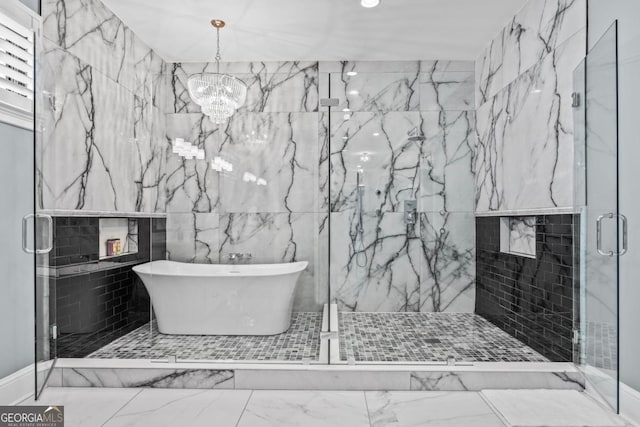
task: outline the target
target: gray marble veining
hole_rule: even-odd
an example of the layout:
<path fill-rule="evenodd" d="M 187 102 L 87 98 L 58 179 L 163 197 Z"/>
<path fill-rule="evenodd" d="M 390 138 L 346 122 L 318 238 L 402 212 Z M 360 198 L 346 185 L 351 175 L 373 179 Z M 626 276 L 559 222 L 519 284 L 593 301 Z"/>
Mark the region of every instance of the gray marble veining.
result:
<path fill-rule="evenodd" d="M 230 389 L 234 388 L 234 371 L 230 370 L 182 369 L 165 369 L 159 368 L 155 369 L 97 368 L 62 368 L 62 387 L 101 387 L 134 388 L 140 387 L 149 388 L 178 388 L 201 389 L 212 389 L 217 388 Z"/>
<path fill-rule="evenodd" d="M 573 205 L 573 138 L 574 128 L 571 96 L 574 89 L 573 73 L 585 54 L 586 1 L 582 0 L 546 0 L 529 2 L 493 40 L 476 62 L 477 148 L 475 160 L 476 212 L 568 207 Z"/>
<path fill-rule="evenodd" d="M 187 77 L 193 73 L 214 71 L 215 63 L 166 64 L 99 0 L 44 0 L 45 41 L 43 86 L 50 101 L 43 106 L 43 140 L 37 199 L 42 208 L 114 212 L 167 212 L 167 255 L 174 260 L 203 263 L 224 262 L 228 252 L 251 252 L 254 262 L 288 262 L 305 260 L 311 263 L 300 279 L 295 310 L 318 311 L 330 293 L 343 309 L 420 311 L 467 310 L 473 309 L 473 247 L 469 244 L 472 228 L 473 190 L 475 127 L 473 61 L 331 62 L 310 61 L 221 63 L 221 72 L 234 74 L 248 84 L 247 103 L 228 121 L 218 127 L 205 118 L 187 94 Z M 359 165 L 363 170 L 364 236 L 354 235 L 357 206 L 355 178 Z M 205 160 L 188 160 L 173 153 L 174 138 L 183 138 L 205 151 Z M 404 201 L 416 200 L 420 215 L 416 225 L 408 228 L 404 221 Z M 318 105 L 320 96 L 338 97 L 341 106 L 330 113 Z M 217 156 L 233 165 L 233 170 L 217 171 L 211 163 Z M 424 141 L 407 139 L 411 131 L 424 135 Z"/>
<path fill-rule="evenodd" d="M 165 63 L 110 11 L 98 0 L 45 0 L 42 6 L 44 25 L 44 49 L 40 58 L 42 88 L 44 101 L 40 107 L 41 159 L 38 170 L 38 203 L 41 208 L 133 212 L 162 212 L 159 194 L 162 177 L 162 154 L 159 142 L 165 138 L 164 115 L 159 87 Z"/>

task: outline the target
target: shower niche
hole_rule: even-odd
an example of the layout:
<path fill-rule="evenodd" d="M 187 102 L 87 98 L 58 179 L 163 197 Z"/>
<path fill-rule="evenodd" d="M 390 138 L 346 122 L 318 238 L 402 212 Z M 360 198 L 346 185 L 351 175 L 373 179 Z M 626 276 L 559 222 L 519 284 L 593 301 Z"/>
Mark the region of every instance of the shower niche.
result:
<path fill-rule="evenodd" d="M 99 258 L 100 260 L 127 255 L 138 254 L 138 220 L 134 218 L 100 218 L 99 223 Z"/>
<path fill-rule="evenodd" d="M 500 251 L 504 253 L 536 259 L 536 216 L 528 216 L 526 217 L 501 217 L 500 222 Z"/>

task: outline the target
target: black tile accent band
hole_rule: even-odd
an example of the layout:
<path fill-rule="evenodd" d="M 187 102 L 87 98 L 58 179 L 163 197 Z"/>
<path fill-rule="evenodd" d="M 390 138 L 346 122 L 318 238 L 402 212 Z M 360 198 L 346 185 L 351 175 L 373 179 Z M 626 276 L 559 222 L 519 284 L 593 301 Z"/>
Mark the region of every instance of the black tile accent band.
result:
<path fill-rule="evenodd" d="M 83 357 L 148 322 L 150 318 L 150 299 L 145 287 L 132 269 L 134 265 L 165 258 L 166 250 L 166 220 L 162 218 L 136 218 L 138 225 L 138 252 L 102 261 L 98 261 L 99 241 L 99 217 L 54 217 L 54 246 L 49 258 L 52 273 L 49 281 L 50 303 L 50 323 L 57 324 L 59 336 L 56 343 L 52 342 L 51 348 L 57 345 L 57 357 Z"/>
<path fill-rule="evenodd" d="M 500 217 L 476 217 L 476 281 L 477 285 L 476 302 L 476 313 L 484 317 L 502 329 L 553 361 L 571 361 L 575 358 L 572 337 L 578 321 L 578 265 L 574 250 L 578 247 L 579 216 L 570 214 L 537 216 L 536 225 L 536 259 L 500 252 Z"/>

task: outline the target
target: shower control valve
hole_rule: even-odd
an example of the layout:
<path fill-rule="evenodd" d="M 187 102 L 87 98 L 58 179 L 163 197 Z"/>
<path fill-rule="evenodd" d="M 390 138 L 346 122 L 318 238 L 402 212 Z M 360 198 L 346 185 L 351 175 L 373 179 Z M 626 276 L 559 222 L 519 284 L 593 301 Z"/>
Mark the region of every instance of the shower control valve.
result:
<path fill-rule="evenodd" d="M 416 200 L 404 200 L 404 220 L 407 225 L 415 225 L 417 221 L 417 204 Z"/>

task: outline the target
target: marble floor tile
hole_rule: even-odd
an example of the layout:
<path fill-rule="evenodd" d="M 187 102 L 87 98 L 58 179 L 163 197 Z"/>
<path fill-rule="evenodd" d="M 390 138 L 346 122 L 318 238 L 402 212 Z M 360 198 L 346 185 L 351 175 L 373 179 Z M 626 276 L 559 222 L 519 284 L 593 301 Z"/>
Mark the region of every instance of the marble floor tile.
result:
<path fill-rule="evenodd" d="M 359 391 L 344 392 L 330 391 L 254 391 L 237 427 L 253 427 L 272 426 L 276 427 L 297 426 L 313 427 L 317 426 L 348 427 L 370 426 L 369 422 L 364 393 Z"/>
<path fill-rule="evenodd" d="M 191 427 L 208 426 L 224 427 L 236 425 L 251 393 L 247 390 L 188 390 L 166 389 L 145 389 L 116 414 L 106 423 L 104 427 L 123 427 L 127 426 L 144 427 L 160 427 L 187 426 Z"/>
<path fill-rule="evenodd" d="M 140 389 L 117 389 L 59 388 L 48 388 L 43 393 L 40 400 L 36 402 L 31 398 L 21 403 L 21 405 L 55 405 L 64 406 L 65 418 L 65 425 L 71 427 L 90 427 L 101 426 L 132 399 L 140 393 Z"/>
<path fill-rule="evenodd" d="M 625 422 L 614 414 L 601 406 L 583 393 L 571 390 L 486 390 L 481 392 L 495 410 L 502 416 L 509 426 L 519 427 L 536 426 L 564 427 L 571 426 L 599 427 L 624 426 Z"/>
<path fill-rule="evenodd" d="M 421 426 L 432 425 L 442 427 L 465 427 L 469 426 L 480 427 L 500 427 L 504 425 L 478 393 L 472 392 L 413 392 L 397 391 L 393 392 L 365 392 L 372 427 L 392 426 L 396 427 L 407 426 Z"/>

